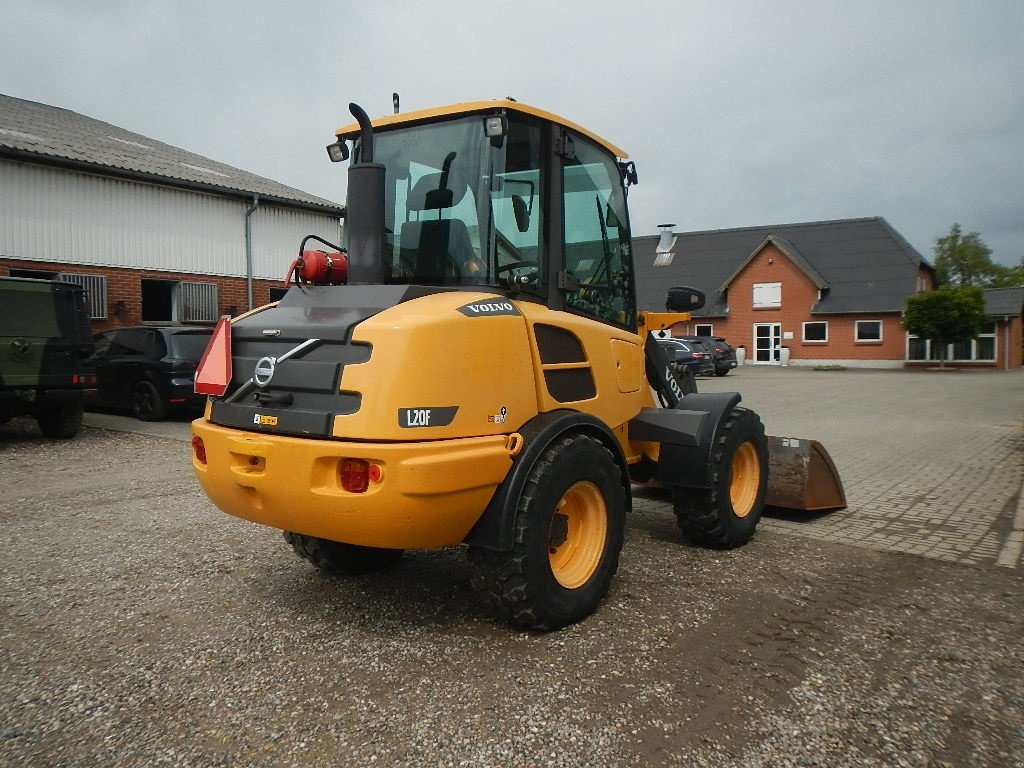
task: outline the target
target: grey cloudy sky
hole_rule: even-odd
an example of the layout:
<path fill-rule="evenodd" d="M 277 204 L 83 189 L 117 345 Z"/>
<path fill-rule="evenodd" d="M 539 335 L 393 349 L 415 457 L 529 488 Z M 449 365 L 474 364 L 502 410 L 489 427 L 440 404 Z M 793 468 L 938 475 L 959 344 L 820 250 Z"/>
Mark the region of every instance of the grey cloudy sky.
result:
<path fill-rule="evenodd" d="M 343 201 L 345 175 L 323 152 L 336 127 L 351 121 L 346 104 L 355 100 L 373 116 L 391 112 L 391 91 L 400 92 L 403 110 L 506 95 L 568 117 L 624 148 L 637 163 L 641 181 L 630 197 L 634 234 L 653 234 L 658 223 L 673 222 L 682 231 L 881 215 L 929 259 L 935 239 L 959 221 L 965 231 L 979 231 L 1000 263 L 1017 263 L 1024 253 L 1024 9 L 1021 0 L 863 0 L 689 1 L 518 0 L 514 1 L 292 0 L 285 2 L 0 0 L 0 93 L 70 109 L 334 200 Z"/>

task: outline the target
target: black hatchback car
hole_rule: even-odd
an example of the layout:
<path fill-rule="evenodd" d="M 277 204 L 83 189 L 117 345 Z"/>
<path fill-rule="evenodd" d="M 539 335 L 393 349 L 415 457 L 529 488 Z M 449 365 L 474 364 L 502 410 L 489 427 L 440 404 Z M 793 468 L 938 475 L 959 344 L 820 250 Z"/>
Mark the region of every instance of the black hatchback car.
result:
<path fill-rule="evenodd" d="M 185 326 L 138 326 L 113 329 L 94 335 L 95 352 L 90 361 L 95 367 L 97 379 L 97 395 L 86 402 L 89 408 L 97 407 L 132 411 L 137 418 L 146 421 L 160 421 L 171 411 L 199 410 L 205 402 L 205 396 L 196 395 L 193 390 L 196 369 L 214 329 Z"/>

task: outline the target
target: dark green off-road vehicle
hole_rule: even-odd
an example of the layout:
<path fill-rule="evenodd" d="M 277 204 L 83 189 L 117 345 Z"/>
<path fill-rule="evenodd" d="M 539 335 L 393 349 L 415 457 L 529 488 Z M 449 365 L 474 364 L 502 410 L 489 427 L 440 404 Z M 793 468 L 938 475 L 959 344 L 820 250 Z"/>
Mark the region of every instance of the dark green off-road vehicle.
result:
<path fill-rule="evenodd" d="M 67 282 L 24 278 L 0 277 L 0 424 L 18 416 L 34 416 L 44 436 L 64 439 L 73 437 L 81 428 L 84 396 L 95 391 L 95 375 L 85 362 L 92 350 L 90 315 L 85 293 L 81 287 Z"/>

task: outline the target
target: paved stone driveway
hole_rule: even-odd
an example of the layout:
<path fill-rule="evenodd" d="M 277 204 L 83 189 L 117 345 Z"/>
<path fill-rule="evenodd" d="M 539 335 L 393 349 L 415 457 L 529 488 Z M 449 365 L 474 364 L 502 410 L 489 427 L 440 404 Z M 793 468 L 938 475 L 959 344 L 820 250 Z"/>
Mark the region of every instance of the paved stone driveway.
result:
<path fill-rule="evenodd" d="M 889 551 L 905 552 L 957 563 L 1019 567 L 1024 536 L 1024 505 L 1019 498 L 1024 475 L 1024 371 L 968 371 L 956 372 L 855 370 L 828 372 L 796 367 L 743 366 L 722 378 L 699 378 L 700 391 L 740 391 L 744 404 L 760 413 L 769 434 L 820 440 L 832 455 L 844 482 L 849 508 L 842 512 L 766 517 L 762 524 L 767 530 Z M 187 420 L 146 425 L 131 418 L 87 413 L 85 424 L 189 440 Z M 672 514 L 663 497 L 637 496 L 636 507 Z"/>
<path fill-rule="evenodd" d="M 1019 566 L 1024 533 L 1024 506 L 1020 499 L 1024 474 L 1024 371 L 815 371 L 809 368 L 744 366 L 723 378 L 698 380 L 700 391 L 740 391 L 745 405 L 759 411 L 769 434 L 818 439 L 830 451 L 844 481 L 849 508 L 841 513 L 765 517 L 765 529 L 888 551 L 905 552 L 962 564 Z"/>

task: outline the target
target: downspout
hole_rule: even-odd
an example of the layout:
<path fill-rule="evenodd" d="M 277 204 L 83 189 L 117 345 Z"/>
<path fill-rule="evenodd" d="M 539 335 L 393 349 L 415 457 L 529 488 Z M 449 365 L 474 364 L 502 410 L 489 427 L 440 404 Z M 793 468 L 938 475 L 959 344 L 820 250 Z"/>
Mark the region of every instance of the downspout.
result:
<path fill-rule="evenodd" d="M 1009 316 L 1003 318 L 1004 331 L 1003 335 L 1004 339 L 1004 351 L 1003 355 L 1004 359 L 1004 370 L 1009 370 L 1009 359 L 1011 324 Z"/>
<path fill-rule="evenodd" d="M 253 263 L 252 240 L 252 222 L 251 218 L 259 206 L 259 196 L 254 194 L 252 200 L 252 205 L 247 208 L 245 215 L 245 247 L 246 271 L 247 310 L 253 310 Z"/>

